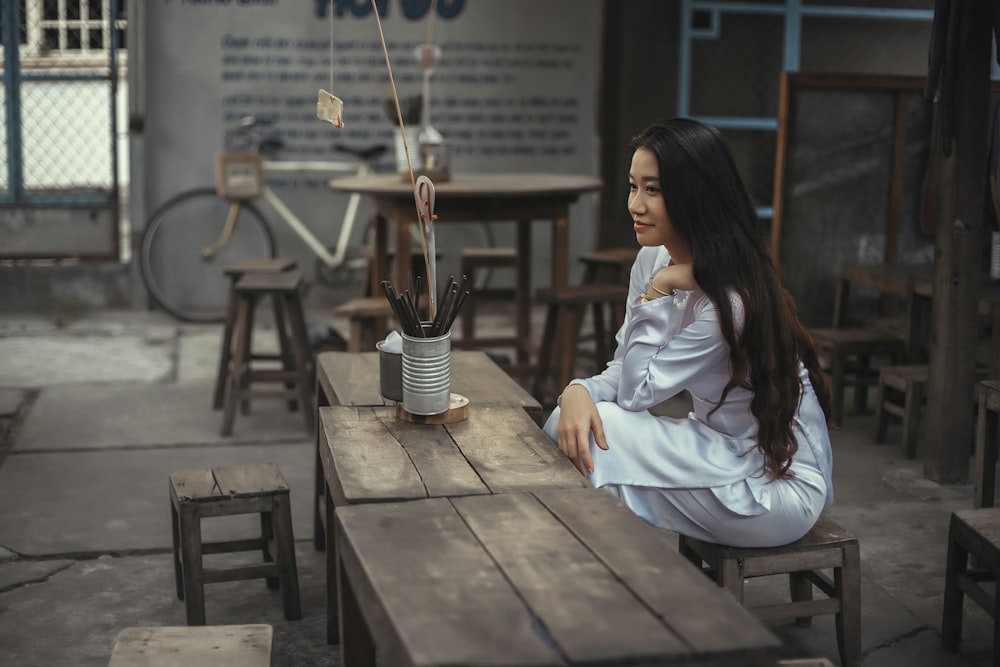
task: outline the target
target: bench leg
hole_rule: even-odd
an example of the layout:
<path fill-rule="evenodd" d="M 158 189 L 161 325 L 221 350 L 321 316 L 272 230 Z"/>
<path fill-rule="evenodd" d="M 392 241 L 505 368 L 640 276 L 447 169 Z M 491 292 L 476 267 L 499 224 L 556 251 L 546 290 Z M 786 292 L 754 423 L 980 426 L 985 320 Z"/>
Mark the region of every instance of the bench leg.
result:
<path fill-rule="evenodd" d="M 272 554 L 272 546 L 274 539 L 274 533 L 271 512 L 261 512 L 259 515 L 260 520 L 261 540 L 261 550 L 264 563 L 270 563 L 274 562 L 274 558 Z M 269 589 L 274 590 L 279 589 L 279 581 L 278 577 L 265 577 L 266 584 Z"/>
<path fill-rule="evenodd" d="M 804 572 L 789 572 L 789 584 L 791 599 L 796 602 L 812 600 L 813 596 L 812 583 Z M 797 626 L 803 628 L 811 627 L 812 621 L 811 616 L 805 616 L 795 618 Z"/>
<path fill-rule="evenodd" d="M 187 623 L 193 625 L 206 625 L 204 594 L 204 579 L 202 559 L 202 547 L 199 511 L 193 504 L 181 504 L 179 513 L 180 523 L 180 539 L 184 595 Z"/>
<path fill-rule="evenodd" d="M 340 643 L 340 628 L 339 624 L 340 612 L 339 608 L 341 603 L 338 595 L 339 559 L 339 554 L 336 546 L 335 535 L 334 506 L 330 490 L 324 481 L 325 488 L 327 525 L 326 534 L 326 550 L 327 554 L 326 565 L 327 630 L 326 634 L 328 646 Z"/>
<path fill-rule="evenodd" d="M 717 582 L 721 587 L 730 592 L 736 601 L 742 606 L 744 602 L 744 580 L 742 571 L 736 559 L 724 559 L 719 560 L 717 575 Z"/>
<path fill-rule="evenodd" d="M 277 494 L 274 498 L 274 505 L 271 518 L 276 547 L 276 556 L 285 620 L 300 620 L 302 616 L 297 574 L 297 569 L 290 503 L 290 498 L 288 494 Z"/>
<path fill-rule="evenodd" d="M 954 517 L 950 531 L 947 557 L 945 585 L 942 616 L 942 648 L 951 651 L 957 651 L 962 634 L 964 593 L 958 584 L 959 577 L 965 574 L 968 568 L 968 559 L 969 555 L 967 549 L 956 540 L 954 533 Z"/>
<path fill-rule="evenodd" d="M 369 629 L 361 613 L 353 589 L 343 569 L 343 565 L 338 558 L 336 565 L 336 575 L 339 582 L 340 594 L 338 598 L 339 604 L 340 634 L 340 664 L 344 666 L 359 667 L 375 667 L 375 646 Z"/>
<path fill-rule="evenodd" d="M 171 519 L 174 567 L 175 573 L 175 585 L 177 598 L 184 601 L 184 572 L 182 567 L 180 547 L 180 523 L 177 510 L 172 498 L 171 501 Z"/>
<path fill-rule="evenodd" d="M 924 400 L 924 385 L 920 382 L 908 383 L 904 403 L 903 430 L 902 436 L 905 456 L 911 459 L 916 457 L 917 452 L 920 415 Z"/>

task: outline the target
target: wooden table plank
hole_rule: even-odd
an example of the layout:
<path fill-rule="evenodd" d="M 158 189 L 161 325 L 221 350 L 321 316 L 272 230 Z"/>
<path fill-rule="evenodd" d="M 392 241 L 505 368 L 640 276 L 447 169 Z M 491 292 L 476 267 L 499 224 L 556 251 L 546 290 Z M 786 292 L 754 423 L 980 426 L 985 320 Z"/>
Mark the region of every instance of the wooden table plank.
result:
<path fill-rule="evenodd" d="M 538 618 L 543 629 L 571 663 L 658 658 L 680 659 L 690 653 L 683 641 L 660 622 L 634 593 L 623 587 L 615 576 L 534 497 L 526 494 L 504 494 L 493 498 L 473 497 L 453 499 L 453 505 L 513 586 Z M 611 618 L 614 622 L 594 622 Z"/>
<path fill-rule="evenodd" d="M 353 506 L 349 512 L 336 511 L 338 549 L 356 596 L 378 646 L 382 663 L 393 665 L 559 665 L 559 656 L 537 633 L 532 619 L 517 595 L 446 499 L 432 499 L 414 503 Z M 389 548 L 371 548 L 382 543 Z"/>
<path fill-rule="evenodd" d="M 744 650 L 748 647 L 774 646 L 775 638 L 764 626 L 751 622 L 752 614 L 740 605 L 730 604 L 731 599 L 723 595 L 715 595 L 718 589 L 708 578 L 693 576 L 687 561 L 667 556 L 658 561 L 655 568 L 650 568 L 647 554 L 660 552 L 672 554 L 676 552 L 676 537 L 666 531 L 653 529 L 633 512 L 620 512 L 616 504 L 624 508 L 622 503 L 610 503 L 592 494 L 569 494 L 541 489 L 534 495 L 602 560 L 651 609 L 662 617 L 665 624 L 676 631 L 696 653 L 712 653 Z M 671 581 L 669 588 L 660 585 L 664 577 Z M 720 634 L 718 627 L 728 628 L 726 632 Z"/>
<path fill-rule="evenodd" d="M 780 642 L 757 620 L 664 542 L 666 533 L 646 524 L 608 493 L 594 489 L 564 489 L 527 494 L 499 494 L 338 507 L 335 513 L 337 549 L 340 554 L 345 632 L 342 649 L 346 667 L 373 664 L 373 640 L 384 663 L 430 667 L 461 664 L 470 667 L 500 665 L 685 665 L 741 667 L 774 664 Z M 346 633 L 347 626 L 361 622 L 365 631 Z M 687 624 L 676 621 L 685 613 L 697 617 Z"/>

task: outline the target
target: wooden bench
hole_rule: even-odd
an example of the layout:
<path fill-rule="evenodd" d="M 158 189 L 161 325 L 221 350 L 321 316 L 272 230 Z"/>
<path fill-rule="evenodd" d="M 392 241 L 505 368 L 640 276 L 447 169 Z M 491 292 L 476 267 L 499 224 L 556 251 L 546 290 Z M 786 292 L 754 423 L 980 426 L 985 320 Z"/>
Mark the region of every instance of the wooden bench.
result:
<path fill-rule="evenodd" d="M 624 319 L 625 303 L 628 296 L 628 285 L 602 285 L 596 284 L 570 287 L 559 289 L 547 289 L 538 291 L 538 300 L 547 306 L 545 323 L 533 387 L 533 394 L 541 400 L 546 397 L 556 397 L 575 376 L 581 328 L 587 309 L 591 309 L 595 342 L 594 355 L 598 370 L 611 359 L 613 338 Z"/>
<path fill-rule="evenodd" d="M 465 421 L 444 425 L 409 423 L 396 419 L 395 408 L 357 408 L 332 406 L 319 408 L 321 441 L 319 446 L 325 482 L 326 516 L 332 518 L 335 507 L 402 500 L 496 494 L 538 489 L 589 487 L 588 483 L 521 407 L 481 405 L 470 398 L 470 415 Z M 332 531 L 326 530 L 328 598 L 328 643 L 337 643 L 336 620 L 337 596 L 335 569 L 337 559 Z"/>
<path fill-rule="evenodd" d="M 647 524 L 607 492 L 589 487 L 337 507 L 335 520 L 338 552 L 342 555 L 336 573 L 342 593 L 340 664 L 344 667 L 374 666 L 376 648 L 384 664 L 480 667 L 502 664 L 511 667 L 654 665 L 773 666 L 780 643 L 767 628 L 721 590 L 695 572 L 676 552 L 667 533 Z"/>
<path fill-rule="evenodd" d="M 174 470 L 169 475 L 175 579 L 177 598 L 185 601 L 188 625 L 204 625 L 206 621 L 204 584 L 266 577 L 268 588 L 280 588 L 286 620 L 299 620 L 301 612 L 288 484 L 275 464 L 243 464 L 224 467 Z M 258 538 L 207 542 L 203 540 L 201 520 L 206 518 L 254 513 L 260 514 L 261 532 Z M 205 568 L 203 555 L 249 551 L 261 550 L 264 563 L 214 568 Z"/>
<path fill-rule="evenodd" d="M 267 667 L 271 666 L 273 630 L 272 625 L 232 625 L 189 627 L 132 627 L 123 629 L 118 636 L 110 658 L 109 667 Z"/>
<path fill-rule="evenodd" d="M 720 545 L 681 535 L 678 544 L 679 552 L 701 569 L 703 561 L 707 566 L 706 573 L 713 577 L 719 586 L 729 591 L 738 602 L 744 604 L 744 579 L 788 573 L 792 600 L 788 603 L 749 608 L 762 620 L 768 622 L 795 619 L 800 626 L 808 626 L 813 615 L 836 614 L 837 642 L 842 665 L 848 667 L 861 667 L 860 553 L 857 538 L 826 516 L 822 516 L 802 539 L 787 545 L 771 548 L 739 548 Z M 828 599 L 813 600 L 813 585 L 825 593 Z M 822 571 L 833 570 L 832 580 Z"/>
<path fill-rule="evenodd" d="M 906 351 L 906 342 L 897 334 L 878 327 L 854 327 L 850 328 L 810 328 L 809 330 L 830 379 L 832 398 L 832 409 L 831 420 L 836 424 L 842 424 L 844 415 L 844 395 L 847 388 L 854 388 L 854 411 L 861 414 L 867 410 L 867 387 L 877 384 L 878 378 L 877 368 L 872 365 L 872 357 L 884 357 L 891 365 L 904 362 Z"/>
<path fill-rule="evenodd" d="M 378 341 L 384 339 L 388 331 L 387 326 L 388 321 L 393 315 L 392 307 L 384 296 L 375 296 L 371 297 L 358 297 L 347 301 L 334 308 L 334 314 L 339 317 L 347 318 L 349 323 L 349 330 L 347 351 L 351 352 L 372 351 Z"/>
<path fill-rule="evenodd" d="M 996 585 L 1000 578 L 1000 508 L 987 507 L 954 512 L 951 516 L 949 530 L 945 586 L 942 617 L 942 646 L 949 651 L 957 651 L 962 635 L 964 598 L 966 594 L 993 619 L 995 630 L 1000 618 Z M 993 665 L 1000 664 L 1000 635 L 994 634 Z M 970 559 L 975 566 L 970 566 Z"/>
<path fill-rule="evenodd" d="M 992 380 L 980 381 L 979 390 L 977 424 L 975 443 L 973 479 L 974 485 L 974 508 L 993 507 L 995 498 L 996 468 L 998 453 L 998 437 L 1000 437 L 1000 381 Z"/>

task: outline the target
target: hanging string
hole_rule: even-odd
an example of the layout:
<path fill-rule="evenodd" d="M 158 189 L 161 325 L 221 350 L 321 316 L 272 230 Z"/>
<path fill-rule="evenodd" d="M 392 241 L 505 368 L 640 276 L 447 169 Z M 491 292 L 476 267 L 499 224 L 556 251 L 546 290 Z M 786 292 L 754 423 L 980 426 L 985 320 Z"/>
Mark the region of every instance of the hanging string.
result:
<path fill-rule="evenodd" d="M 385 58 L 399 125 L 402 136 L 407 166 L 413 192 L 424 262 L 424 267 L 431 267 L 425 235 L 425 222 L 422 215 L 419 197 L 417 193 L 416 182 L 411 160 L 401 108 L 385 39 L 379 16 L 376 0 L 371 0 L 372 9 L 374 14 Z M 430 312 L 435 313 L 435 276 L 428 275 L 428 289 Z M 397 252 L 406 252 L 406 249 L 397 248 Z"/>
<path fill-rule="evenodd" d="M 333 95 L 334 67 L 334 0 L 330 0 L 330 19 L 329 23 L 330 33 L 330 47 L 329 78 L 330 76 L 329 92 Z"/>

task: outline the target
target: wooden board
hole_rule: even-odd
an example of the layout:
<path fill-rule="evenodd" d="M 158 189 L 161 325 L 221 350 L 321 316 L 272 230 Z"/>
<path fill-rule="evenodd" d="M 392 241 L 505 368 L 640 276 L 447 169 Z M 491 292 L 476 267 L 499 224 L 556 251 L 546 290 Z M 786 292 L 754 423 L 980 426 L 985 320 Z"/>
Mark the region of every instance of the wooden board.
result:
<path fill-rule="evenodd" d="M 270 667 L 271 661 L 273 630 L 271 625 L 238 625 L 179 627 L 133 627 L 123 629 L 119 634 L 109 662 L 109 667 L 224 667 Z"/>

